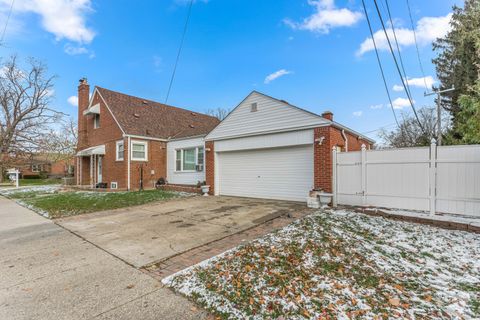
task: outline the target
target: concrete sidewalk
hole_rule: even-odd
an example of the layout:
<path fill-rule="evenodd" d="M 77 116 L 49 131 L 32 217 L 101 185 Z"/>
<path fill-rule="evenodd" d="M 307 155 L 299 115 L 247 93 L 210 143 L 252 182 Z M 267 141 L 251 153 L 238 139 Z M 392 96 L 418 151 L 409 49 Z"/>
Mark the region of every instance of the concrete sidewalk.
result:
<path fill-rule="evenodd" d="M 0 319 L 201 319 L 209 316 L 184 298 L 163 287 L 158 281 L 62 228 L 14 202 L 0 196 Z"/>

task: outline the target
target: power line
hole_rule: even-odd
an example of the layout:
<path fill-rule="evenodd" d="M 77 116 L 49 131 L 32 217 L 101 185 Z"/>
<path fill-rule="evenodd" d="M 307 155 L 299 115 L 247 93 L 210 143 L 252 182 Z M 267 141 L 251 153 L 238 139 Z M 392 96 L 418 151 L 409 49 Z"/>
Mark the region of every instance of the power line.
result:
<path fill-rule="evenodd" d="M 9 11 L 7 18 L 2 34 L 0 41 L 0 46 L 4 44 L 3 43 L 6 32 L 7 27 L 13 10 L 13 5 L 14 7 L 15 0 L 12 0 Z"/>
<path fill-rule="evenodd" d="M 367 21 L 368 25 L 375 51 L 377 60 L 381 73 L 386 92 L 389 100 L 391 109 L 393 113 L 397 126 L 400 128 L 400 127 L 393 105 L 392 101 L 387 82 L 385 76 L 383 68 L 379 55 L 373 31 L 364 0 L 362 0 L 363 7 Z"/>
<path fill-rule="evenodd" d="M 390 123 L 392 124 L 388 124 L 380 127 L 376 129 L 365 132 L 362 132 L 360 133 L 364 135 L 372 133 L 388 128 L 396 125 L 396 123 Z"/>
<path fill-rule="evenodd" d="M 187 30 L 193 4 L 193 0 L 190 0 L 188 11 L 182 35 L 180 45 L 178 50 L 174 67 L 170 81 L 165 100 L 165 104 L 167 104 L 169 97 L 172 85 L 175 77 L 176 71 L 181 53 L 183 46 L 184 41 Z"/>
<path fill-rule="evenodd" d="M 415 28 L 413 19 L 411 11 L 411 7 L 409 1 L 410 0 L 406 0 L 411 26 L 413 33 L 417 56 L 420 68 L 424 82 L 425 87 L 427 91 L 429 91 L 428 84 L 427 86 L 426 78 L 423 66 L 420 55 Z"/>
<path fill-rule="evenodd" d="M 407 89 L 407 87 L 403 78 L 402 75 L 398 62 L 394 53 L 393 50 L 390 40 L 387 33 L 383 19 L 378 6 L 377 0 L 374 0 L 375 7 L 381 23 L 382 24 L 382 28 L 383 30 L 388 43 L 390 51 L 394 60 L 397 71 L 400 76 L 401 81 L 406 93 L 412 109 L 414 113 L 416 119 L 419 124 L 420 127 L 424 133 L 426 133 L 416 111 L 414 106 L 413 101 Z"/>
<path fill-rule="evenodd" d="M 389 5 L 388 0 L 385 0 L 385 2 L 390 22 L 392 29 L 397 50 L 400 62 L 400 63 L 407 86 L 408 92 L 411 96 L 411 90 L 409 85 L 406 71 L 404 65 L 400 49 L 398 42 L 392 17 Z"/>

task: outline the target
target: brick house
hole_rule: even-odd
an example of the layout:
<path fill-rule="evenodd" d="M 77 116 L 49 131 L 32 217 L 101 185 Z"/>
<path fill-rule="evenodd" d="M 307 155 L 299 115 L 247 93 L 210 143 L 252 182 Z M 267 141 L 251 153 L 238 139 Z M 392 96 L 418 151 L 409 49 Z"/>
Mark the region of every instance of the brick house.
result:
<path fill-rule="evenodd" d="M 90 99 L 90 88 L 86 79 L 81 79 L 78 89 L 78 139 L 76 164 L 77 168 L 76 183 L 80 186 L 95 187 L 100 186 L 112 189 L 122 189 L 126 190 L 139 189 L 142 183 L 144 188 L 152 188 L 158 179 L 167 177 L 167 142 L 188 138 L 201 138 L 213 129 L 219 122 L 216 118 L 190 111 L 127 95 L 95 86 Z M 197 157 L 203 157 L 203 144 L 196 147 L 193 161 L 197 161 Z M 198 167 L 195 162 L 194 168 L 187 167 L 193 172 L 204 170 L 203 165 Z M 190 150 L 187 155 L 189 161 L 193 158 Z"/>
<path fill-rule="evenodd" d="M 186 110 L 96 87 L 90 100 L 88 83 L 83 79 L 79 86 L 79 138 L 77 158 L 77 184 L 93 186 L 102 181 L 108 189 L 138 189 L 142 182 L 144 187 L 152 187 L 159 178 L 164 178 L 172 185 L 194 185 L 201 180 L 210 185 L 210 194 L 303 201 L 310 190 L 320 188 L 330 193 L 332 186 L 332 148 L 341 151 L 359 151 L 363 145 L 370 149 L 374 141 L 334 121 L 332 112 L 328 112 L 318 115 L 258 92 L 251 92 L 221 123 L 215 118 Z"/>
<path fill-rule="evenodd" d="M 49 154 L 34 154 L 27 157 L 23 157 L 14 161 L 13 166 L 18 169 L 22 178 L 37 177 L 44 176 L 50 178 L 56 178 L 73 176 L 74 172 L 74 158 L 69 156 Z"/>

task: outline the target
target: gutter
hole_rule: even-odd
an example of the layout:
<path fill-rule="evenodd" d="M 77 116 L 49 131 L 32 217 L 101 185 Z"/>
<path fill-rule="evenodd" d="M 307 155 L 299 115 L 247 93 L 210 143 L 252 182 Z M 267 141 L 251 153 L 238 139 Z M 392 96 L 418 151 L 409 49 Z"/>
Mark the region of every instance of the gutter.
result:
<path fill-rule="evenodd" d="M 345 142 L 345 152 L 348 152 L 348 140 L 346 136 L 345 131 L 343 128 L 341 131 L 341 134 Z"/>

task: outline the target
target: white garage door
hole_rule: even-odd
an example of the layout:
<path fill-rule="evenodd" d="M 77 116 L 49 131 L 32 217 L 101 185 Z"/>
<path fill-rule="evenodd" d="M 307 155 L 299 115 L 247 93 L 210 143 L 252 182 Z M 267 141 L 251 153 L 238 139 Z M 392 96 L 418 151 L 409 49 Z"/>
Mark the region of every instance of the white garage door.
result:
<path fill-rule="evenodd" d="M 312 189 L 314 180 L 313 149 L 312 145 L 299 146 L 270 149 L 261 149 L 241 151 L 225 152 L 219 152 L 217 158 L 219 165 L 219 194 L 224 195 L 299 201 L 305 201 L 309 191 Z"/>

